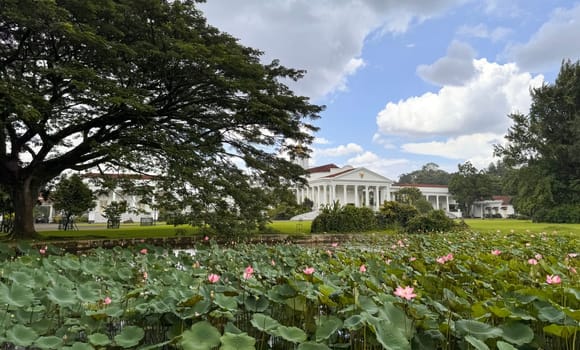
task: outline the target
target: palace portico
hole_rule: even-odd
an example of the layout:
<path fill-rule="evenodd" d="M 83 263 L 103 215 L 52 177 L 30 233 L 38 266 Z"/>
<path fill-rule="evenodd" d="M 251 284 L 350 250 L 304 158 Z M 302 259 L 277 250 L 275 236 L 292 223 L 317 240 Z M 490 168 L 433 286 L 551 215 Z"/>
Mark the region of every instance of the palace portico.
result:
<path fill-rule="evenodd" d="M 454 211 L 455 201 L 449 193 L 446 185 L 396 184 L 390 179 L 363 167 L 355 168 L 351 166 L 339 167 L 333 164 L 329 164 L 307 169 L 309 174 L 307 178 L 308 182 L 306 186 L 296 189 L 297 202 L 301 203 L 306 199 L 312 200 L 314 204 L 312 209 L 317 210 L 322 207 L 337 202 L 341 205 L 353 205 L 357 207 L 368 207 L 378 212 L 381 204 L 385 201 L 395 200 L 395 193 L 405 187 L 415 187 L 419 189 L 427 201 L 431 203 L 434 209 L 441 209 L 459 216 L 462 214 Z"/>

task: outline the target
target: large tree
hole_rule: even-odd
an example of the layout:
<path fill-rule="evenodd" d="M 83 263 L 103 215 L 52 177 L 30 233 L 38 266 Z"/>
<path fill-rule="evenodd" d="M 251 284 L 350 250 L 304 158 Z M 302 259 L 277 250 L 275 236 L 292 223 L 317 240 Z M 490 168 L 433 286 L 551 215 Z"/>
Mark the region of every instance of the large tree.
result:
<path fill-rule="evenodd" d="M 55 209 L 62 212 L 61 223 L 61 227 L 65 230 L 73 230 L 73 216 L 80 216 L 96 206 L 95 197 L 92 191 L 82 180 L 78 174 L 74 174 L 69 177 L 63 176 L 49 195 L 50 199 L 53 201 Z"/>
<path fill-rule="evenodd" d="M 531 90 L 532 104 L 528 115 L 518 113 L 508 116 L 514 121 L 506 136 L 507 141 L 506 145 L 496 145 L 495 154 L 502 157 L 505 163 L 518 169 L 515 173 L 509 175 L 511 186 L 516 195 L 514 199 L 518 211 L 530 215 L 541 209 L 549 209 L 556 205 L 580 205 L 580 62 L 564 61 L 554 84 L 546 84 Z"/>
<path fill-rule="evenodd" d="M 208 25 L 193 0 L 0 0 L 0 174 L 0 186 L 10 193 L 14 204 L 16 237 L 34 236 L 33 207 L 41 187 L 66 169 L 81 170 L 108 163 L 135 172 L 146 172 L 159 175 L 157 187 L 176 192 L 190 207 L 203 208 L 209 213 L 233 212 L 244 218 L 260 212 L 252 199 L 259 195 L 255 183 L 269 189 L 299 179 L 304 170 L 279 156 L 283 152 L 292 157 L 308 154 L 314 128 L 310 121 L 318 117 L 321 107 L 310 104 L 307 98 L 295 95 L 283 82 L 300 79 L 304 72 L 283 67 L 276 61 L 266 65 L 260 62 L 261 52 L 238 43 L 236 39 Z"/>
<path fill-rule="evenodd" d="M 402 174 L 399 179 L 399 182 L 405 184 L 431 184 L 448 185 L 451 174 L 439 168 L 439 165 L 431 162 L 424 165 L 422 169 L 418 170 L 408 173 Z"/>
<path fill-rule="evenodd" d="M 490 199 L 493 194 L 493 183 L 491 177 L 484 172 L 486 171 L 481 171 L 476 168 L 468 161 L 463 164 L 459 164 L 457 173 L 452 174 L 449 184 L 449 190 L 461 207 L 467 217 L 471 216 L 471 208 L 476 201 Z"/>

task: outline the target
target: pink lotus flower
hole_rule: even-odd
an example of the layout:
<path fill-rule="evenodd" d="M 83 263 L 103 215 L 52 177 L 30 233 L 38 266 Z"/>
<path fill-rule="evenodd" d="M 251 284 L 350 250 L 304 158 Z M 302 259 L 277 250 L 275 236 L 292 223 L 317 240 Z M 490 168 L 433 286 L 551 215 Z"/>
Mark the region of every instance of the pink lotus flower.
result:
<path fill-rule="evenodd" d="M 140 250 L 140 253 L 143 254 L 147 254 L 148 252 L 149 251 L 145 248 L 144 248 Z"/>
<path fill-rule="evenodd" d="M 47 247 L 46 245 L 44 248 L 39 249 L 39 253 L 42 255 L 46 254 L 48 248 Z"/>
<path fill-rule="evenodd" d="M 535 256 L 534 256 L 536 260 L 541 260 L 542 259 L 542 255 L 540 254 L 535 254 Z"/>
<path fill-rule="evenodd" d="M 335 248 L 338 247 L 338 243 L 336 242 L 332 243 L 331 246 Z"/>
<path fill-rule="evenodd" d="M 110 297 L 106 297 L 103 301 L 104 304 L 107 305 L 111 304 L 112 301 Z"/>
<path fill-rule="evenodd" d="M 443 257 L 440 257 L 435 260 L 440 264 L 444 264 L 446 261 L 447 260 Z"/>
<path fill-rule="evenodd" d="M 576 258 L 578 255 L 578 253 L 569 253 L 567 256 L 570 258 Z"/>
<path fill-rule="evenodd" d="M 577 270 L 573 267 L 569 267 L 569 271 L 574 274 L 577 274 Z"/>
<path fill-rule="evenodd" d="M 274 266 L 276 266 L 276 264 L 275 260 L 272 259 L 271 261 L 271 265 Z"/>
<path fill-rule="evenodd" d="M 411 300 L 417 296 L 414 292 L 413 294 L 414 289 L 413 287 L 405 286 L 404 288 L 399 286 L 398 286 L 394 292 L 394 296 L 395 295 L 407 300 Z"/>
<path fill-rule="evenodd" d="M 416 257 L 413 257 L 409 258 L 409 261 L 411 262 L 416 260 Z"/>
<path fill-rule="evenodd" d="M 148 279 L 148 273 L 147 272 L 143 272 L 143 279 L 146 279 L 144 280 Z"/>
<path fill-rule="evenodd" d="M 559 284 L 561 283 L 561 279 L 560 276 L 556 275 L 547 275 L 546 279 L 546 283 L 551 284 Z"/>
<path fill-rule="evenodd" d="M 209 274 L 208 277 L 208 281 L 213 284 L 216 283 L 220 280 L 220 276 L 216 274 Z"/>
<path fill-rule="evenodd" d="M 366 266 L 364 264 L 360 266 L 359 270 L 361 273 L 365 273 L 367 270 Z"/>
<path fill-rule="evenodd" d="M 538 263 L 538 261 L 536 259 L 532 258 L 528 260 L 528 264 L 533 265 L 537 265 Z"/>
<path fill-rule="evenodd" d="M 209 237 L 207 236 L 205 236 L 204 239 L 205 241 L 209 241 Z"/>
<path fill-rule="evenodd" d="M 246 280 L 251 278 L 254 272 L 254 270 L 251 265 L 247 267 L 246 267 L 244 271 L 243 278 L 246 279 Z"/>
<path fill-rule="evenodd" d="M 392 261 L 392 259 L 386 259 L 385 262 L 387 265 L 390 265 Z"/>
<path fill-rule="evenodd" d="M 445 257 L 447 261 L 452 261 L 454 259 L 454 255 L 451 253 L 450 253 Z"/>
<path fill-rule="evenodd" d="M 501 254 L 502 252 L 500 250 L 494 249 L 496 250 L 492 250 L 491 253 L 492 254 L 497 256 Z"/>
<path fill-rule="evenodd" d="M 312 267 L 308 267 L 303 270 L 304 274 L 308 275 L 312 275 L 314 273 L 315 269 Z"/>

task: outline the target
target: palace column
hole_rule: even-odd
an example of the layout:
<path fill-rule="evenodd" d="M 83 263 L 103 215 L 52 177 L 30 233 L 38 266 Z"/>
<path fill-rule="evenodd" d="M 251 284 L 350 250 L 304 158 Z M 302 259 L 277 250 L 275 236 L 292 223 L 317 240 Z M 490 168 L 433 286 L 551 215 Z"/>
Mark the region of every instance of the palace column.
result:
<path fill-rule="evenodd" d="M 347 185 L 345 184 L 343 184 L 343 205 L 346 205 L 347 203 Z"/>
<path fill-rule="evenodd" d="M 440 207 L 439 196 L 440 195 L 436 195 L 436 200 L 437 210 L 441 209 Z"/>
<path fill-rule="evenodd" d="M 367 185 L 365 185 L 365 207 L 368 207 L 369 205 L 369 186 Z"/>
<path fill-rule="evenodd" d="M 375 187 L 375 206 L 375 211 L 378 211 L 379 209 L 380 194 L 379 190 L 379 186 L 377 184 Z"/>
<path fill-rule="evenodd" d="M 359 207 L 359 203 L 358 190 L 358 186 L 356 183 L 354 186 L 354 193 L 355 199 L 354 204 L 355 202 L 355 207 Z"/>

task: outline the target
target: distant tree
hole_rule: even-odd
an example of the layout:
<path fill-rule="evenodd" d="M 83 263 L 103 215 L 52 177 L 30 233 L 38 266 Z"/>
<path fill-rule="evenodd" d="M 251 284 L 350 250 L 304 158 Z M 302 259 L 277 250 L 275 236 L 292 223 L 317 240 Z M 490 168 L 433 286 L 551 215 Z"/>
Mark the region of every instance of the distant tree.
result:
<path fill-rule="evenodd" d="M 400 189 L 395 195 L 396 201 L 401 203 L 408 204 L 414 207 L 421 213 L 426 213 L 434 209 L 431 203 L 425 199 L 422 193 L 418 188 L 414 187 L 406 187 Z"/>
<path fill-rule="evenodd" d="M 513 190 L 509 187 L 507 183 L 510 176 L 514 169 L 507 166 L 503 161 L 499 160 L 495 163 L 491 162 L 486 170 L 485 168 L 485 173 L 489 176 L 492 183 L 492 193 L 495 195 L 509 195 L 513 194 Z"/>
<path fill-rule="evenodd" d="M 519 113 L 508 115 L 513 122 L 506 136 L 507 144 L 495 146 L 495 154 L 501 157 L 507 165 L 519 169 L 511 177 L 510 182 L 515 192 L 514 205 L 518 211 L 530 215 L 541 209 L 549 210 L 558 205 L 580 205 L 580 62 L 564 61 L 554 84 L 546 84 L 531 90 L 532 104 L 528 115 Z"/>
<path fill-rule="evenodd" d="M 127 212 L 127 201 L 112 201 L 109 205 L 104 208 L 103 216 L 107 219 L 107 228 L 119 228 L 120 220 L 123 213 Z"/>
<path fill-rule="evenodd" d="M 205 221 L 227 226 L 226 219 L 255 226 L 264 221 L 262 194 L 253 184 L 258 180 L 268 188 L 303 182 L 304 169 L 291 162 L 292 158 L 307 156 L 316 128 L 310 121 L 317 118 L 322 108 L 309 102 L 308 98 L 295 95 L 285 84 L 286 80 L 299 80 L 305 72 L 284 67 L 275 60 L 268 64 L 261 63 L 262 52 L 242 45 L 234 38 L 207 24 L 195 1 L 140 0 L 105 1 L 0 0 L 0 185 L 10 193 L 15 213 L 15 238 L 34 238 L 33 209 L 40 188 L 67 169 L 79 171 L 102 165 L 114 165 L 133 172 L 162 174 L 157 186 L 160 191 L 177 191 L 184 206 L 201 210 L 192 212 Z M 290 159 L 283 159 L 279 154 L 288 154 Z"/>
<path fill-rule="evenodd" d="M 424 165 L 421 170 L 417 170 L 407 174 L 402 174 L 399 179 L 399 183 L 418 184 L 430 184 L 447 185 L 449 181 L 451 175 L 447 172 L 441 169 L 439 169 L 439 165 L 431 162 Z"/>
<path fill-rule="evenodd" d="M 471 208 L 475 201 L 490 199 L 493 194 L 493 184 L 490 177 L 483 171 L 478 170 L 469 162 L 458 165 L 458 173 L 454 173 L 451 177 L 449 184 L 449 191 L 454 197 L 461 207 L 466 216 L 471 216 Z"/>
<path fill-rule="evenodd" d="M 90 188 L 83 182 L 79 175 L 75 174 L 69 177 L 62 177 L 50 194 L 55 209 L 62 212 L 61 224 L 64 230 L 69 230 L 73 228 L 73 216 L 78 216 L 83 214 L 88 210 L 94 208 L 96 204 L 94 195 Z"/>

